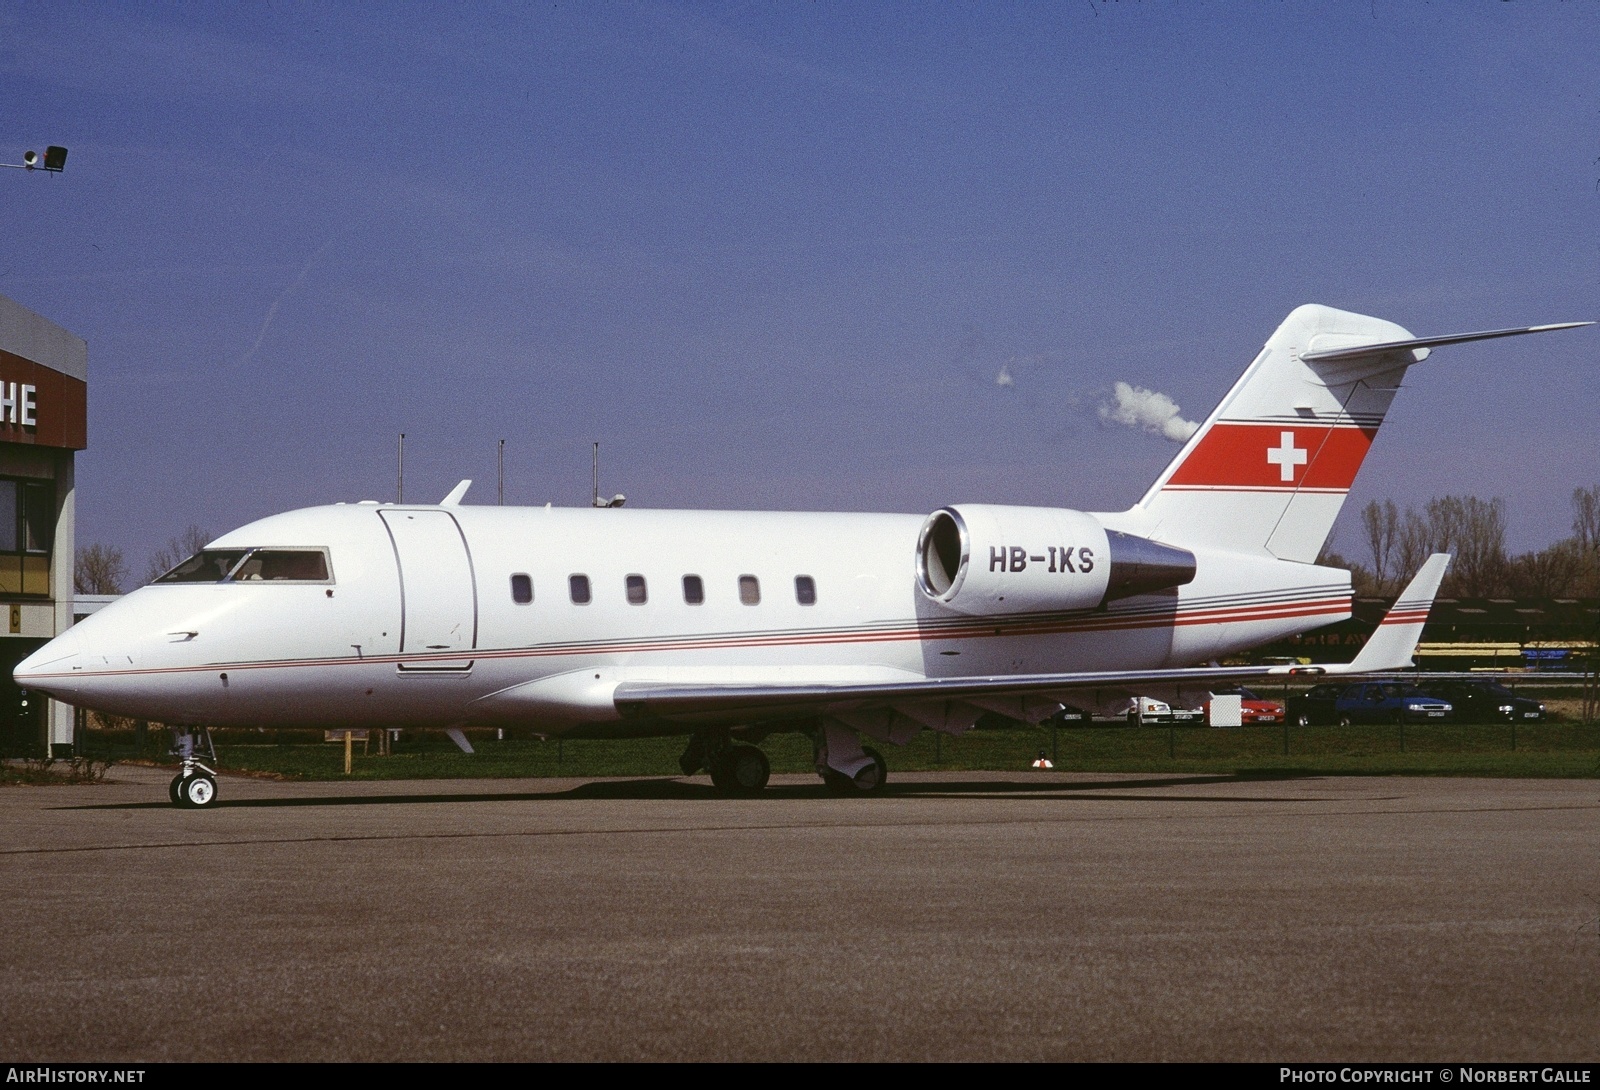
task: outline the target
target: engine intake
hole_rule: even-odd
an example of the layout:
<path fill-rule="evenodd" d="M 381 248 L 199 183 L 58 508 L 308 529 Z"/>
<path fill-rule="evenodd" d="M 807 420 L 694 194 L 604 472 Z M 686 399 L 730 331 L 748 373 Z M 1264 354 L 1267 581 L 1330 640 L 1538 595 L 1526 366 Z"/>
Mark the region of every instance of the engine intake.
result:
<path fill-rule="evenodd" d="M 917 575 L 923 593 L 962 612 L 984 614 L 1093 609 L 1110 601 L 1185 585 L 1193 580 L 1197 568 L 1193 553 L 1137 536 L 1105 529 L 1092 515 L 1067 509 L 965 505 L 937 510 L 924 523 L 917 546 Z"/>

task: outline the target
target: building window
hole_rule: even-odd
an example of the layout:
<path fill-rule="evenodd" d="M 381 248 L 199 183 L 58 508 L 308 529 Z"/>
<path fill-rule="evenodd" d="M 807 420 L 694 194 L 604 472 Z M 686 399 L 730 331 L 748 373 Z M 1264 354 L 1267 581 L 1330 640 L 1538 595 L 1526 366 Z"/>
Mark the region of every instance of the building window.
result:
<path fill-rule="evenodd" d="M 514 602 L 518 604 L 527 604 L 533 602 L 533 587 L 530 575 L 523 573 L 517 573 L 510 576 L 511 593 Z"/>
<path fill-rule="evenodd" d="M 814 579 L 806 575 L 802 575 L 795 578 L 796 601 L 803 606 L 815 605 L 816 600 L 816 591 Z"/>
<path fill-rule="evenodd" d="M 687 604 L 694 605 L 703 604 L 704 600 L 703 580 L 697 575 L 684 575 L 683 580 L 683 589 L 684 599 Z"/>
<path fill-rule="evenodd" d="M 626 592 L 627 600 L 630 604 L 639 605 L 645 604 L 647 600 L 647 591 L 645 578 L 638 574 L 631 574 L 626 577 Z"/>
<path fill-rule="evenodd" d="M 591 600 L 590 582 L 586 574 L 574 574 L 569 577 L 569 586 L 571 599 L 574 604 L 589 604 Z"/>
<path fill-rule="evenodd" d="M 50 565 L 55 519 L 54 488 L 49 482 L 0 479 L 0 593 L 47 596 L 50 592 Z"/>
<path fill-rule="evenodd" d="M 760 589 L 757 577 L 748 574 L 739 576 L 739 595 L 741 603 L 745 605 L 757 605 L 760 601 Z"/>

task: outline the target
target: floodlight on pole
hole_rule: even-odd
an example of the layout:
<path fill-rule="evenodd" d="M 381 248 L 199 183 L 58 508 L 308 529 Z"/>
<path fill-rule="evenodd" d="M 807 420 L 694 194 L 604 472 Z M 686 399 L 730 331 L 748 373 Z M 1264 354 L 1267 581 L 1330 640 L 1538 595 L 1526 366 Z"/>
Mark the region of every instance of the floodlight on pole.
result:
<path fill-rule="evenodd" d="M 58 174 L 63 171 L 68 152 L 66 147 L 51 145 L 46 148 L 41 164 L 39 153 L 31 149 L 26 151 L 23 156 L 23 162 L 18 164 L 0 163 L 0 167 L 4 167 L 32 171 L 41 169 L 48 173 Z"/>

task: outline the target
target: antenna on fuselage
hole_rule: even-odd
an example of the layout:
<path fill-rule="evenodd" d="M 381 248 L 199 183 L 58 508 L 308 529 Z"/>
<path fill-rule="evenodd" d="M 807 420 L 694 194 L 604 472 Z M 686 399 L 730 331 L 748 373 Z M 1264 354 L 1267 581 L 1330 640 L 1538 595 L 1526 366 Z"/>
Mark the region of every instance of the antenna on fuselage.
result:
<path fill-rule="evenodd" d="M 405 432 L 400 432 L 399 437 L 398 472 L 397 479 L 397 504 L 403 503 L 404 465 L 404 450 Z"/>
<path fill-rule="evenodd" d="M 501 438 L 498 444 L 498 490 L 497 495 L 498 505 L 504 505 L 504 457 L 505 439 Z"/>
<path fill-rule="evenodd" d="M 594 441 L 593 446 L 592 471 L 592 506 L 596 508 L 621 508 L 626 501 L 626 495 L 619 493 L 606 500 L 600 499 L 599 480 L 599 443 Z"/>

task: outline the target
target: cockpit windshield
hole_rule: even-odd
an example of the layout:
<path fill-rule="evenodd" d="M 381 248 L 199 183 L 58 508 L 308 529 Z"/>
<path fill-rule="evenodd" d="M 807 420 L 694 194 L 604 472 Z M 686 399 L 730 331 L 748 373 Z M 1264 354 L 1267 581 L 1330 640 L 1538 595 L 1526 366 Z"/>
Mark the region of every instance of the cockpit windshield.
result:
<path fill-rule="evenodd" d="M 256 549 L 205 550 L 189 558 L 155 581 L 162 583 L 268 582 L 332 583 L 326 550 L 315 548 L 263 548 Z"/>
<path fill-rule="evenodd" d="M 229 574 L 247 554 L 247 550 L 205 550 L 192 556 L 155 581 L 161 583 L 185 583 L 218 582 L 226 578 Z"/>

